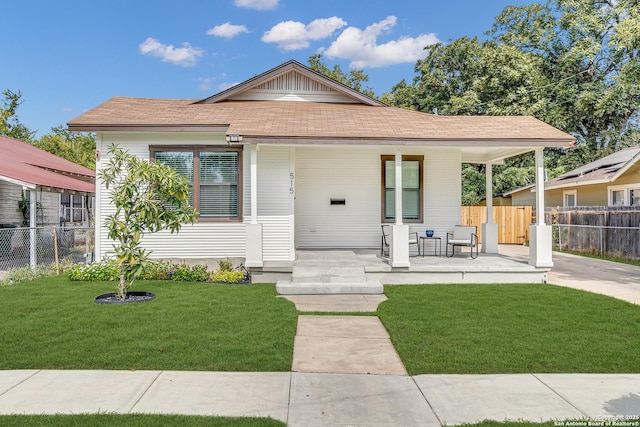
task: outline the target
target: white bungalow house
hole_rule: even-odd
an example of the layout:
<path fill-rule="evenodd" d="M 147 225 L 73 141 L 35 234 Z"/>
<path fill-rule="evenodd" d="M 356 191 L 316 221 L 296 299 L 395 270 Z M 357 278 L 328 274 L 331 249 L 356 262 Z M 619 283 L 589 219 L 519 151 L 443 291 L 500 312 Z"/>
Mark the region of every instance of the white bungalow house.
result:
<path fill-rule="evenodd" d="M 411 263 L 408 241 L 408 231 L 423 232 L 428 228 L 443 236 L 461 221 L 461 163 L 485 163 L 489 172 L 487 179 L 491 183 L 491 166 L 511 156 L 531 151 L 537 152 L 538 185 L 542 186 L 542 152 L 545 147 L 568 147 L 574 138 L 532 117 L 499 117 L 441 116 L 390 107 L 326 77 L 292 60 L 203 100 L 148 99 L 115 97 L 67 123 L 71 131 L 96 131 L 98 172 L 107 159 L 107 148 L 114 143 L 139 157 L 171 164 L 193 182 L 193 204 L 200 214 L 197 224 L 185 226 L 179 234 L 160 233 L 144 237 L 144 242 L 157 258 L 201 259 L 227 257 L 245 258 L 247 267 L 260 267 L 271 261 L 294 261 L 299 249 L 348 248 L 380 248 L 381 224 L 391 224 L 389 264 L 393 267 L 409 267 Z M 551 267 L 551 228 L 540 222 L 532 227 L 530 264 L 537 267 Z M 96 223 L 101 225 L 112 210 L 103 185 L 97 185 Z M 484 230 L 483 252 L 497 253 L 497 229 L 490 216 Z M 96 227 L 96 256 L 98 260 L 112 249 L 104 227 Z M 544 191 L 539 191 L 538 205 L 544 206 Z"/>

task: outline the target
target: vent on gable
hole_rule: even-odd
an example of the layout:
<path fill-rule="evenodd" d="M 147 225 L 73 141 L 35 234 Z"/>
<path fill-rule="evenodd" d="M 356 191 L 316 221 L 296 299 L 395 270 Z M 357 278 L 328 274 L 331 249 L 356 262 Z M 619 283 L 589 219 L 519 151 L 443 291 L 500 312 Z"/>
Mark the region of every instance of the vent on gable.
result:
<path fill-rule="evenodd" d="M 267 91 L 288 92 L 335 92 L 333 89 L 319 82 L 301 74 L 295 71 L 291 71 L 286 73 L 259 85 L 253 88 L 255 89 Z"/>

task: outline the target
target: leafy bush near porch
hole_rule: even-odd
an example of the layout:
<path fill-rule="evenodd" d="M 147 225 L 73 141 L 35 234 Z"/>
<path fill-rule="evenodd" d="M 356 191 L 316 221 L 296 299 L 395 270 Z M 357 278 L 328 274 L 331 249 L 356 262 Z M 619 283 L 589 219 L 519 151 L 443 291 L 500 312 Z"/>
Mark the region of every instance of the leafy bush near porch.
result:
<path fill-rule="evenodd" d="M 70 280 L 75 281 L 114 281 L 119 279 L 119 266 L 112 260 L 108 259 L 99 262 L 95 262 L 87 265 L 80 264 L 76 264 L 66 269 L 65 273 Z"/>
<path fill-rule="evenodd" d="M 244 278 L 244 273 L 240 271 L 219 271 L 212 274 L 212 281 L 219 283 L 225 283 L 236 284 L 241 282 Z"/>
<path fill-rule="evenodd" d="M 202 265 L 195 265 L 191 266 L 183 263 L 172 263 L 161 261 L 147 262 L 144 267 L 144 270 L 140 277 L 141 280 L 167 280 L 183 282 L 198 282 L 239 283 L 244 277 L 244 272 L 227 269 L 226 264 L 222 264 L 225 268 L 213 273 L 207 271 L 207 267 Z M 76 264 L 66 269 L 66 273 L 68 278 L 73 281 L 114 281 L 119 279 L 119 266 L 113 259 L 108 259 L 87 265 Z"/>

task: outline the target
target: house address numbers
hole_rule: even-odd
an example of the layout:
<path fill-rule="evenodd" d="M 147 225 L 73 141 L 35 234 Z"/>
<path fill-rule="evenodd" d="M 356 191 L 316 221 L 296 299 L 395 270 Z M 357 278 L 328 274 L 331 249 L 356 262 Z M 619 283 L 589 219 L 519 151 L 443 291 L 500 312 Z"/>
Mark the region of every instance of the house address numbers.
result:
<path fill-rule="evenodd" d="M 294 173 L 291 172 L 290 175 L 290 188 L 289 190 L 291 195 L 295 194 L 294 193 L 294 181 L 295 177 Z"/>

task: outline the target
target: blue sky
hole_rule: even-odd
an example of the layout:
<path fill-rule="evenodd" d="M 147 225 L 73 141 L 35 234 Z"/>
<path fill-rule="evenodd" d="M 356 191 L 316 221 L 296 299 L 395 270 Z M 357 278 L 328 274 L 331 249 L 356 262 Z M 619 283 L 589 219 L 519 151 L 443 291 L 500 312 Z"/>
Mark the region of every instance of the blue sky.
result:
<path fill-rule="evenodd" d="M 531 0 L 232 0 L 21 0 L 6 2 L 2 7 L 3 18 L 0 27 L 0 90 L 21 91 L 23 103 L 18 110 L 19 120 L 40 136 L 114 96 L 202 99 L 291 59 L 307 64 L 309 56 L 321 52 L 328 67 L 340 65 L 344 71 L 354 68 L 363 69 L 370 79 L 368 85 L 380 96 L 400 80 L 413 80 L 415 61 L 427 54 L 422 47 L 435 42 L 446 42 L 465 36 L 482 38 L 504 6 L 530 4 Z"/>

